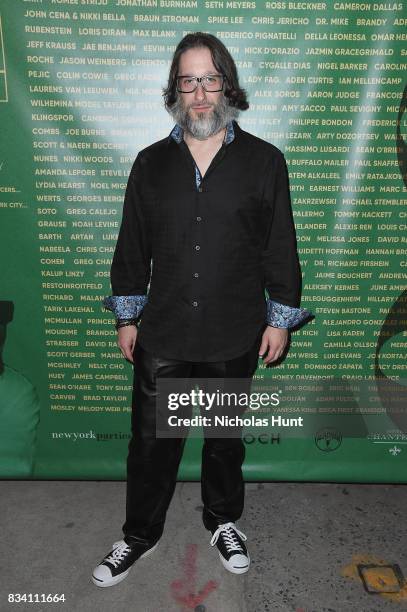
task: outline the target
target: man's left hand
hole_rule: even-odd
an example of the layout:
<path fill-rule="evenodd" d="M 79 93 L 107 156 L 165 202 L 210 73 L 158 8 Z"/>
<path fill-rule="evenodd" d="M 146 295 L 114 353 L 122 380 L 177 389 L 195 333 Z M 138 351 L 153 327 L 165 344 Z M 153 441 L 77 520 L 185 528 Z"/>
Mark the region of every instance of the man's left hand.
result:
<path fill-rule="evenodd" d="M 259 355 L 264 357 L 264 363 L 267 365 L 280 357 L 284 350 L 288 340 L 288 330 L 285 328 L 279 328 L 267 325 L 262 337 L 261 345 L 259 351 Z"/>

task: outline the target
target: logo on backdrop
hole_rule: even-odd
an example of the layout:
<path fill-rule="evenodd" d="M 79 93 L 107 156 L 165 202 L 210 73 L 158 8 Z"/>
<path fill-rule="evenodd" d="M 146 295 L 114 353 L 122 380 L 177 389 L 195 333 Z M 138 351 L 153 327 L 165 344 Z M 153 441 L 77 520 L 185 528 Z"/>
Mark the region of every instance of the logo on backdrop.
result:
<path fill-rule="evenodd" d="M 242 439 L 244 443 L 248 445 L 255 444 L 263 444 L 261 445 L 270 444 L 280 444 L 280 434 L 272 434 L 264 433 L 256 435 L 250 433 L 246 433 L 248 434 L 243 435 Z"/>
<path fill-rule="evenodd" d="M 342 435 L 340 431 L 336 429 L 328 427 L 318 430 L 315 435 L 315 443 L 318 449 L 324 452 L 332 452 L 338 449 L 342 442 Z"/>

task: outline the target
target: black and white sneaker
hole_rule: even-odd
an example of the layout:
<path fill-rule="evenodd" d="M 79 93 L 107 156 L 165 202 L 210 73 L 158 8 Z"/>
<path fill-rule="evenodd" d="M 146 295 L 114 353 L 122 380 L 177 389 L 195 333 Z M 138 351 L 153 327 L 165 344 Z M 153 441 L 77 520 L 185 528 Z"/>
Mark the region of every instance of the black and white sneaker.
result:
<path fill-rule="evenodd" d="M 211 546 L 217 546 L 220 559 L 224 567 L 231 572 L 237 574 L 241 574 L 248 571 L 250 564 L 250 558 L 244 543 L 247 539 L 244 533 L 238 530 L 234 522 L 227 522 L 229 523 L 220 524 L 214 532 L 210 542 Z"/>
<path fill-rule="evenodd" d="M 96 586 L 103 587 L 108 587 L 117 584 L 126 578 L 129 573 L 132 566 L 138 559 L 145 557 L 152 553 L 158 545 L 158 542 L 152 547 L 147 550 L 138 543 L 129 545 L 123 540 L 114 543 L 112 551 L 105 557 L 95 569 L 92 576 L 92 581 Z"/>

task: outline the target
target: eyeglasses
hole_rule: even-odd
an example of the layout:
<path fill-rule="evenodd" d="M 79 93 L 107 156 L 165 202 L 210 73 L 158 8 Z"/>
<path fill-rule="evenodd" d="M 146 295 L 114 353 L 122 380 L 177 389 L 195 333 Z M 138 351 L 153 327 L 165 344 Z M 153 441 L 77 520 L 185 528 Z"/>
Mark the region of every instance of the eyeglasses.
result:
<path fill-rule="evenodd" d="M 224 79 L 224 75 L 213 74 L 209 74 L 201 77 L 191 76 L 180 76 L 176 77 L 177 91 L 183 93 L 192 93 L 198 87 L 198 83 L 200 83 L 205 91 L 210 92 L 215 92 L 223 90 Z"/>

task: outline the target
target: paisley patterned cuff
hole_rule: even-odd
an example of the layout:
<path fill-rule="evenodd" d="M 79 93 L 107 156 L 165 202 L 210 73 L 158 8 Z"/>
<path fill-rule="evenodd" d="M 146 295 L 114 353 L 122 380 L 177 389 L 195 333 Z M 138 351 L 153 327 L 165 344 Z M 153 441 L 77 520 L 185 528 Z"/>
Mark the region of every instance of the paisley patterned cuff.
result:
<path fill-rule="evenodd" d="M 130 295 L 128 296 L 111 296 L 103 298 L 103 304 L 105 308 L 114 312 L 117 319 L 123 319 L 138 318 L 148 300 L 148 295 Z"/>
<path fill-rule="evenodd" d="M 291 307 L 269 299 L 267 299 L 267 324 L 274 327 L 285 328 L 293 327 L 307 318 L 313 316 L 311 312 L 303 308 L 299 308 Z"/>

